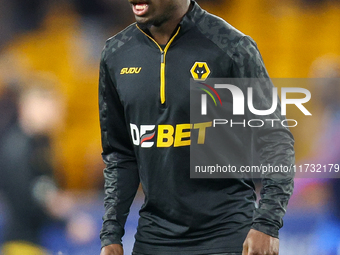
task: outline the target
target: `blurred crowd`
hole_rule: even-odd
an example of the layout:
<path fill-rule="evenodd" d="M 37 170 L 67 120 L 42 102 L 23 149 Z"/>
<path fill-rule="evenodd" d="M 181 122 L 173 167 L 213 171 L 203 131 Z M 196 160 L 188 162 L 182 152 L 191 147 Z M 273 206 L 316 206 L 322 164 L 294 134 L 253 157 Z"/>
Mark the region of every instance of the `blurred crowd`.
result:
<path fill-rule="evenodd" d="M 58 1 L 54 0 L 32 0 L 28 1 L 22 0 L 0 0 L 1 9 L 0 10 L 0 35 L 0 47 L 4 45 L 13 38 L 16 34 L 30 31 L 38 28 L 42 25 L 44 18 L 58 6 L 62 6 L 66 5 L 70 8 L 83 19 L 84 23 L 92 22 L 91 26 L 97 25 L 100 30 L 109 30 L 114 31 L 114 29 L 125 25 L 132 21 L 132 16 L 128 9 L 127 0 L 95 0 L 91 1 L 81 0 L 62 0 Z M 334 3 L 339 2 L 339 0 L 290 0 L 302 6 L 317 7 L 327 2 Z M 197 2 L 212 5 L 230 4 L 235 0 L 222 1 L 224 0 L 199 0 Z"/>
<path fill-rule="evenodd" d="M 74 242 L 82 243 L 96 239 L 98 230 L 91 215 L 77 210 L 80 200 L 102 190 L 103 185 L 99 122 L 97 102 L 97 88 L 99 57 L 106 39 L 118 32 L 134 20 L 127 0 L 0 0 L 0 237 L 0 247 L 3 243 L 4 255 L 23 254 L 22 250 L 32 249 L 32 254 L 48 254 L 41 246 L 41 229 L 49 223 L 60 224 Z M 309 162 L 340 164 L 340 6 L 339 0 L 227 0 L 197 0 L 205 9 L 222 17 L 257 41 L 270 75 L 277 78 L 287 78 L 291 77 L 312 78 L 307 85 L 312 94 L 313 101 L 312 106 L 313 118 L 303 118 L 292 111 L 288 117 L 299 120 L 300 127 L 292 130 L 296 140 L 297 163 Z M 339 178 L 326 179 L 297 179 L 295 192 L 290 204 L 290 211 L 299 213 L 312 212 L 330 215 L 333 226 L 339 226 L 340 219 Z M 340 254 L 340 232 L 335 232 L 339 248 L 328 248 L 330 252 L 314 254 Z M 317 78 L 328 78 L 322 80 L 322 90 Z M 18 244 L 13 245 L 13 241 L 22 241 Z"/>
<path fill-rule="evenodd" d="M 109 0 L 96 0 L 92 1 L 74 0 L 63 0 L 59 1 L 51 0 L 32 0 L 28 1 L 20 0 L 15 0 L 11 1 L 5 0 L 0 0 L 0 25 L 1 23 L 0 31 L 1 37 L 0 46 L 2 46 L 13 38 L 16 34 L 28 32 L 40 28 L 46 17 L 57 8 L 71 8 L 75 14 L 80 15 L 84 22 L 91 22 L 93 26 L 97 25 L 101 30 L 119 26 L 127 23 L 130 18 L 131 21 L 131 15 L 123 15 L 126 11 L 127 6 L 123 1 L 117 0 L 107 1 Z"/>

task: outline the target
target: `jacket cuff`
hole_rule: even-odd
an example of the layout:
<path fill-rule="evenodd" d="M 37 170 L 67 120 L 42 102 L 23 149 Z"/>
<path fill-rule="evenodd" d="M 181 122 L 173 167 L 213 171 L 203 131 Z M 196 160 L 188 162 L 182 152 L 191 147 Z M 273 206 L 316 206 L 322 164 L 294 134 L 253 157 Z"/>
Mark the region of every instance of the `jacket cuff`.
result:
<path fill-rule="evenodd" d="M 275 238 L 279 238 L 279 228 L 276 227 L 272 225 L 261 223 L 253 223 L 251 227 L 251 228 L 266 234 L 271 236 Z"/>
<path fill-rule="evenodd" d="M 122 245 L 121 239 L 116 237 L 115 235 L 108 235 L 110 236 L 101 237 L 101 248 L 104 248 L 102 247 L 107 246 L 113 244 L 118 244 Z"/>
<path fill-rule="evenodd" d="M 122 245 L 122 237 L 124 234 L 124 229 L 122 228 L 114 222 L 109 221 L 107 222 L 104 221 L 104 223 L 102 229 L 100 233 L 101 247 L 103 247 L 112 244 L 118 244 Z"/>

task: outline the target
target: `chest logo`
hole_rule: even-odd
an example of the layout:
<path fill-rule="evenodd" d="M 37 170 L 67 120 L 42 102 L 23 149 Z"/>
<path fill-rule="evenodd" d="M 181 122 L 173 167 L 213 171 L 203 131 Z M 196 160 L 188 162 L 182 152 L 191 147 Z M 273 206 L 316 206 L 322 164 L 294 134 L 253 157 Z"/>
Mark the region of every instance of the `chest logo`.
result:
<path fill-rule="evenodd" d="M 210 70 L 206 62 L 195 62 L 190 71 L 192 76 L 194 80 L 201 81 L 205 81 L 209 75 L 210 74 Z"/>
<path fill-rule="evenodd" d="M 137 68 L 139 67 L 132 67 L 128 68 L 122 68 L 120 73 L 121 75 L 126 74 L 136 74 L 140 73 L 140 72 L 142 68 L 141 67 Z"/>

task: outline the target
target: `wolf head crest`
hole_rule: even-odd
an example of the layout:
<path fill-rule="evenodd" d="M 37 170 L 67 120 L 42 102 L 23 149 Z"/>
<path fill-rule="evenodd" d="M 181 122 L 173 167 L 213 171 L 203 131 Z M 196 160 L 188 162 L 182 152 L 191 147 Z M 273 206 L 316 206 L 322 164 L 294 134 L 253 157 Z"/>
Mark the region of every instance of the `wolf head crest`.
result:
<path fill-rule="evenodd" d="M 196 80 L 202 81 L 206 80 L 210 73 L 210 70 L 207 64 L 208 63 L 202 62 L 195 62 L 195 63 L 191 69 L 190 71 L 192 75 L 192 77 Z"/>

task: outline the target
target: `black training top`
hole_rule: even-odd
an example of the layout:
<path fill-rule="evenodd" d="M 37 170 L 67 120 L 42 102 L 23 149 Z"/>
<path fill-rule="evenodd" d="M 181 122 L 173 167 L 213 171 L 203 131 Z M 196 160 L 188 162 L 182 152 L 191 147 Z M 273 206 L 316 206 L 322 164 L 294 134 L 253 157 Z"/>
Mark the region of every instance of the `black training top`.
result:
<path fill-rule="evenodd" d="M 134 249 L 136 253 L 153 254 L 200 254 L 242 251 L 242 244 L 250 228 L 256 229 L 272 236 L 277 237 L 289 198 L 293 189 L 293 180 L 291 176 L 278 180 L 267 178 L 263 180 L 263 192 L 259 208 L 255 209 L 255 195 L 253 182 L 248 179 L 190 179 L 189 166 L 190 149 L 189 143 L 190 116 L 189 93 L 190 80 L 194 75 L 191 71 L 197 72 L 196 78 L 200 79 L 206 71 L 201 63 L 206 63 L 210 70 L 209 77 L 268 77 L 262 59 L 254 41 L 237 30 L 220 18 L 205 12 L 193 1 L 193 8 L 185 15 L 166 46 L 162 47 L 155 42 L 146 29 L 141 29 L 137 24 L 133 24 L 108 40 L 102 54 L 100 69 L 99 100 L 103 153 L 103 158 L 107 166 L 104 171 L 105 181 L 105 212 L 101 236 L 102 246 L 121 242 L 129 209 L 140 182 L 145 195 L 145 202 L 141 209 Z M 293 137 L 287 128 L 279 126 L 253 134 L 260 162 L 266 164 L 292 164 L 294 160 Z M 244 151 L 244 157 L 239 155 L 240 149 L 249 146 L 248 134 L 237 133 L 237 129 L 230 129 L 228 145 L 224 154 L 228 166 L 228 160 L 249 159 L 249 151 Z M 263 105 L 270 105 L 268 91 L 256 86 L 254 94 Z M 275 119 L 283 118 L 276 112 L 272 114 Z"/>

